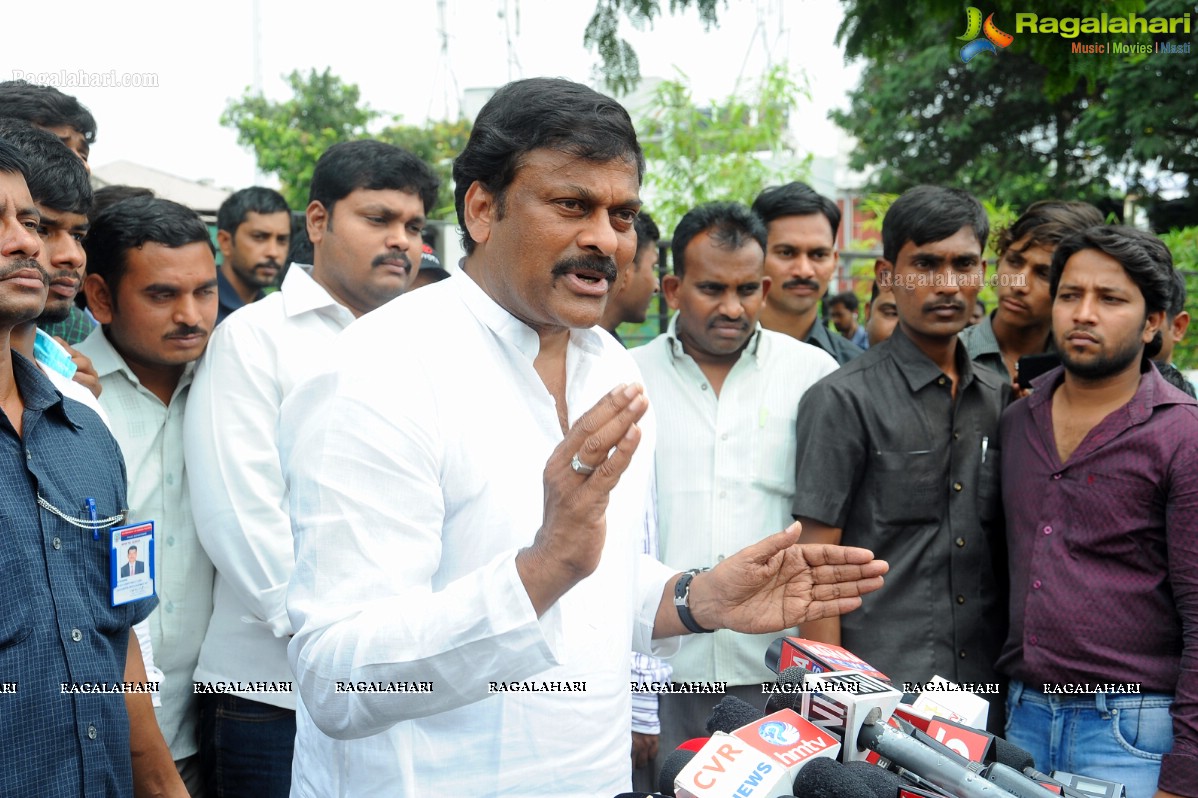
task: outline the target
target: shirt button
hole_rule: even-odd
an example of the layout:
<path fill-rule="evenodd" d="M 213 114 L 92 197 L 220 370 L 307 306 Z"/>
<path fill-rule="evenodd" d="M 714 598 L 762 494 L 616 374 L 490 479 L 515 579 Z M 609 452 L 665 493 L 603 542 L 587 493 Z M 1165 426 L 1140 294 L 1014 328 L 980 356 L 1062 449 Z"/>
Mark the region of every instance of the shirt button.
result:
<path fill-rule="evenodd" d="M 956 602 L 960 605 L 964 604 L 966 600 L 964 596 L 959 594 L 956 598 Z"/>
<path fill-rule="evenodd" d="M 31 461 L 32 459 L 32 453 L 27 448 L 26 453 L 27 460 Z"/>
<path fill-rule="evenodd" d="M 1061 473 L 1055 473 L 1051 476 L 1053 480 L 1059 480 L 1063 477 Z"/>
<path fill-rule="evenodd" d="M 1051 535 L 1053 531 L 1051 526 L 1045 526 L 1043 529 L 1043 533 L 1046 535 Z"/>
<path fill-rule="evenodd" d="M 82 638 L 82 634 L 80 630 L 76 628 L 73 628 L 70 633 L 71 639 L 76 642 L 80 642 Z"/>
<path fill-rule="evenodd" d="M 964 659 L 966 658 L 966 654 L 965 650 L 961 650 L 960 652 L 959 650 L 959 658 Z"/>
<path fill-rule="evenodd" d="M 56 550 L 61 549 L 61 539 L 58 537 L 54 537 L 52 540 L 52 547 Z"/>
<path fill-rule="evenodd" d="M 721 440 L 725 440 L 725 442 L 728 438 L 728 434 L 727 433 L 723 433 L 721 436 Z"/>
<path fill-rule="evenodd" d="M 965 539 L 961 537 L 958 537 L 955 542 L 958 548 L 965 547 Z"/>
<path fill-rule="evenodd" d="M 1037 589 L 1037 590 L 1041 588 L 1042 584 L 1041 580 L 1035 580 L 1032 584 L 1033 589 Z"/>
<path fill-rule="evenodd" d="M 87 735 L 89 739 L 95 740 L 98 735 L 98 731 L 94 725 L 89 724 L 87 731 Z"/>
<path fill-rule="evenodd" d="M 958 482 L 953 482 L 953 490 L 960 493 L 963 489 L 962 483 Z"/>
<path fill-rule="evenodd" d="M 174 483 L 174 479 L 173 475 L 168 474 L 165 479 L 165 484 L 172 487 Z"/>
<path fill-rule="evenodd" d="M 726 498 L 726 491 L 720 491 L 719 496 L 720 499 Z"/>
<path fill-rule="evenodd" d="M 174 546 L 175 544 L 175 540 L 173 536 L 169 536 L 171 537 L 168 537 L 167 542 L 169 546 Z"/>
<path fill-rule="evenodd" d="M 953 438 L 954 440 L 958 440 L 960 438 L 960 434 L 958 432 L 954 432 L 953 434 Z"/>
<path fill-rule="evenodd" d="M 1034 635 L 1032 635 L 1029 639 L 1029 643 L 1034 646 L 1034 645 L 1038 645 L 1038 637 Z"/>
<path fill-rule="evenodd" d="M 946 384 L 946 378 L 942 376 L 942 377 L 938 378 L 937 383 L 942 386 Z"/>
<path fill-rule="evenodd" d="M 717 556 L 717 562 L 722 562 L 725 558 L 725 556 L 721 554 Z"/>
<path fill-rule="evenodd" d="M 700 385 L 701 389 L 701 390 L 706 391 L 708 388 L 708 384 L 704 383 Z"/>

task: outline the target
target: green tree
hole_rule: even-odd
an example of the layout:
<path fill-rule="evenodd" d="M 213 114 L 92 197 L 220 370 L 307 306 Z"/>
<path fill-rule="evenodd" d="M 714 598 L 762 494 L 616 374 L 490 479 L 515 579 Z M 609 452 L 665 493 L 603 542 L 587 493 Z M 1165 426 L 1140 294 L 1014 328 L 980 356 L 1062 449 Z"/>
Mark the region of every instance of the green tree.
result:
<path fill-rule="evenodd" d="M 619 22 L 626 18 L 637 28 L 652 27 L 653 21 L 662 14 L 662 0 L 598 0 L 593 14 L 584 33 L 584 44 L 590 50 L 597 50 L 601 59 L 600 71 L 611 90 L 620 93 L 627 93 L 636 87 L 640 80 L 639 60 L 631 45 L 619 35 Z M 708 29 L 716 25 L 720 8 L 727 6 L 727 0 L 670 0 L 668 8 L 671 14 L 676 14 L 693 5 L 697 8 L 701 19 Z"/>
<path fill-rule="evenodd" d="M 651 114 L 640 121 L 637 131 L 648 163 L 644 191 L 652 213 L 664 232 L 672 230 L 685 212 L 698 204 L 713 201 L 738 201 L 748 204 L 765 186 L 804 177 L 810 157 L 799 158 L 787 138 L 789 117 L 801 100 L 810 97 L 804 84 L 793 78 L 784 64 L 768 71 L 754 89 L 705 107 L 695 104 L 691 88 L 684 79 L 660 83 L 650 106 Z"/>
<path fill-rule="evenodd" d="M 237 131 L 239 143 L 254 150 L 259 170 L 279 177 L 282 192 L 291 207 L 298 210 L 306 207 L 311 176 L 317 159 L 332 144 L 365 136 L 367 125 L 380 115 L 361 103 L 357 85 L 345 83 L 327 68 L 322 73 L 312 69 L 305 75 L 295 70 L 286 77 L 293 94 L 291 98 L 282 102 L 271 101 L 247 88 L 241 98 L 229 101 L 220 120 L 221 124 Z"/>
<path fill-rule="evenodd" d="M 1145 187 L 1144 174 L 1198 171 L 1193 58 L 1152 55 L 1146 59 L 1072 54 L 1068 39 L 1051 34 L 1016 33 L 1015 14 L 1028 9 L 1018 0 L 998 0 L 987 7 L 1000 28 L 1017 35 L 1012 45 L 995 55 L 981 55 L 964 65 L 956 55 L 966 18 L 957 0 L 921 0 L 903 5 L 876 0 L 844 0 L 847 15 L 839 34 L 848 56 L 867 59 L 861 84 L 853 94 L 851 110 L 835 119 L 861 142 L 851 161 L 856 168 L 875 168 L 870 188 L 897 192 L 917 182 L 949 183 L 1020 206 L 1048 195 L 1095 200 L 1111 193 L 1111 176 L 1133 187 Z M 1176 16 L 1187 12 L 1182 0 L 1084 0 L 1069 10 L 1069 16 L 1125 15 Z M 1117 35 L 1120 40 L 1150 42 L 1151 35 Z M 1169 179 L 1147 185 L 1150 192 Z"/>
<path fill-rule="evenodd" d="M 468 142 L 472 124 L 464 118 L 456 121 L 435 121 L 424 126 L 394 125 L 383 130 L 377 135 L 378 139 L 409 150 L 432 166 L 441 180 L 438 196 L 437 208 L 430 215 L 436 218 L 454 218 L 455 214 L 453 193 L 452 162 Z"/>

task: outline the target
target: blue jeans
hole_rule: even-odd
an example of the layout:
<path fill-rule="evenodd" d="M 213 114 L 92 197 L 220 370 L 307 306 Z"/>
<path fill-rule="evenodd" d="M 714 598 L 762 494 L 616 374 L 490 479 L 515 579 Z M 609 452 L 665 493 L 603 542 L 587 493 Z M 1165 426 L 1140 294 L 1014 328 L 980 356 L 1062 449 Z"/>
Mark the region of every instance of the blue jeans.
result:
<path fill-rule="evenodd" d="M 1064 695 L 1046 694 L 1012 680 L 1007 701 L 1006 739 L 1033 754 L 1038 770 L 1047 773 L 1058 770 L 1124 784 L 1129 798 L 1151 798 L 1156 790 L 1162 758 L 1172 747 L 1172 720 L 1169 710 L 1173 697 L 1165 694 L 1122 694 Z"/>
<path fill-rule="evenodd" d="M 202 766 L 206 775 L 206 790 L 209 798 L 289 798 L 296 729 L 295 711 L 245 699 L 235 695 L 222 694 L 200 696 L 200 751 Z"/>

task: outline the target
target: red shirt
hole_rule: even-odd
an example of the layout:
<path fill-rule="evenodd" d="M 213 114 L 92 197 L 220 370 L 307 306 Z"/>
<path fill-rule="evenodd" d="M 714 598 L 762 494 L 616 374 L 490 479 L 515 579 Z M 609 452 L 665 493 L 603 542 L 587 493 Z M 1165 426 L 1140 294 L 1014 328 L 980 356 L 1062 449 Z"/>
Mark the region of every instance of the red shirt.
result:
<path fill-rule="evenodd" d="M 1198 780 L 1198 402 L 1166 383 L 1155 368 L 1147 368 L 1132 400 L 1097 424 L 1063 465 L 1059 459 L 1052 423 L 1052 396 L 1064 377 L 1060 366 L 1034 382 L 1034 394 L 1009 406 L 1001 421 L 1002 487 L 1010 561 L 1010 626 L 998 669 L 1040 690 L 1043 684 L 1141 683 L 1143 692 L 1173 693 L 1174 745 L 1162 764 L 1160 788 L 1189 795 Z"/>

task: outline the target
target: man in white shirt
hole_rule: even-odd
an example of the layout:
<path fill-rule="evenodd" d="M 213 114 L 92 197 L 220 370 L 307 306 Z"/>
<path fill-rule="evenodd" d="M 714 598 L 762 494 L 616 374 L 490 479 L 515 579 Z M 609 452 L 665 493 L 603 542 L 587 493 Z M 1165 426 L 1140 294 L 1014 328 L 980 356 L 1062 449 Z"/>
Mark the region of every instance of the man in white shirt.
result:
<path fill-rule="evenodd" d="M 202 795 L 197 755 L 198 709 L 192 681 L 200 644 L 211 614 L 212 566 L 197 540 L 183 462 L 183 415 L 195 360 L 202 354 L 217 315 L 216 266 L 207 228 L 194 212 L 172 201 L 141 196 L 109 206 L 96 215 L 86 240 L 88 305 L 100 324 L 78 347 L 94 363 L 104 389 L 100 398 L 128 467 L 129 522 L 155 521 L 153 570 L 159 605 L 149 619 L 156 660 L 164 675 L 158 719 L 177 768 L 192 796 Z"/>
<path fill-rule="evenodd" d="M 404 292 L 420 266 L 421 229 L 436 199 L 438 179 L 422 161 L 404 150 L 376 141 L 363 140 L 334 145 L 319 159 L 313 175 L 307 212 L 314 264 L 292 264 L 279 291 L 233 314 L 216 328 L 191 388 L 184 428 L 185 455 L 198 534 L 216 569 L 212 618 L 200 652 L 194 680 L 201 683 L 232 682 L 289 685 L 293 678 L 286 654 L 292 630 L 284 605 L 294 557 L 287 493 L 276 447 L 279 407 L 316 361 L 316 355 L 355 318 Z M 289 686 L 280 690 L 200 695 L 200 748 L 210 793 L 228 797 L 285 798 L 289 792 L 295 733 L 295 696 Z M 379 282 L 378 291 L 362 290 L 371 279 Z"/>
<path fill-rule="evenodd" d="M 878 588 L 886 566 L 864 550 L 798 546 L 795 526 L 729 558 L 708 573 L 681 575 L 639 553 L 652 465 L 653 421 L 631 357 L 597 325 L 618 267 L 633 258 L 643 158 L 626 110 L 588 88 L 559 79 L 532 79 L 505 85 L 484 107 L 454 168 L 455 199 L 467 254 L 465 273 L 399 299 L 359 320 L 336 340 L 337 364 L 300 386 L 283 402 L 279 448 L 289 492 L 297 558 L 287 605 L 296 634 L 288 650 L 301 694 L 292 789 L 295 796 L 447 795 L 610 796 L 629 785 L 629 650 L 668 655 L 690 624 L 761 632 L 856 607 L 858 593 Z"/>
<path fill-rule="evenodd" d="M 795 427 L 798 403 L 807 388 L 838 367 L 834 359 L 819 348 L 762 328 L 757 320 L 772 284 L 763 269 L 767 233 L 763 221 L 738 203 L 713 203 L 694 208 L 681 219 L 672 236 L 673 273 L 664 279 L 663 293 L 674 314 L 667 332 L 632 353 L 644 377 L 646 392 L 655 407 L 671 409 L 658 414 L 659 433 L 656 454 L 656 488 L 661 560 L 675 571 L 699 563 L 717 562 L 790 522 L 796 450 Z M 744 635 L 725 630 L 695 638 L 671 661 L 675 682 L 724 682 L 729 693 L 761 706 L 761 683 L 773 679 L 762 658 L 775 635 Z M 705 719 L 721 695 L 664 693 L 660 698 L 663 749 L 669 751 L 687 739 L 705 735 Z"/>

